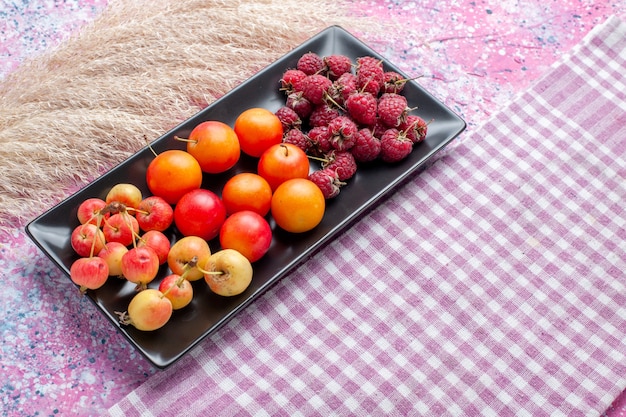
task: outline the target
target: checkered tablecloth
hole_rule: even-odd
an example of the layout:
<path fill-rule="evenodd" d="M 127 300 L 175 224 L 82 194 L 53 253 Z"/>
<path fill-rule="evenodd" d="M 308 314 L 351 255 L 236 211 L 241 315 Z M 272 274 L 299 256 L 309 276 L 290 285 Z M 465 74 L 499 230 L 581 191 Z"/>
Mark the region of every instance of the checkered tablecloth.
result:
<path fill-rule="evenodd" d="M 433 165 L 413 179 L 171 368 L 154 376 L 108 411 L 115 416 L 215 415 L 304 416 L 390 415 L 461 416 L 599 416 L 626 387 L 626 80 L 626 24 L 614 17 L 595 29 L 540 80 L 476 131 L 455 142 Z"/>

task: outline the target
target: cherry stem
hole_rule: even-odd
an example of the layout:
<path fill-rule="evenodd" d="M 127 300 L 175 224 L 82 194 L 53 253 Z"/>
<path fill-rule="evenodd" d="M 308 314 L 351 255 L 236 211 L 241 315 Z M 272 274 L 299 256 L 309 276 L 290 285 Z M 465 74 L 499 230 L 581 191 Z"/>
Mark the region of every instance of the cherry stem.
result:
<path fill-rule="evenodd" d="M 144 139 L 146 142 L 147 146 L 154 155 L 155 157 L 158 156 L 158 155 L 151 146 L 150 142 L 149 141 L 147 136 L 145 135 L 144 134 Z"/>
<path fill-rule="evenodd" d="M 178 141 L 189 143 L 194 143 L 194 144 L 198 143 L 198 140 L 194 140 L 186 138 L 181 138 L 177 136 L 174 136 L 174 139 Z"/>
<path fill-rule="evenodd" d="M 329 101 L 335 106 L 339 109 L 344 112 L 346 112 L 346 109 L 341 106 L 330 94 L 326 93 L 325 95 L 325 99 Z"/>
<path fill-rule="evenodd" d="M 204 274 L 209 275 L 221 275 L 226 274 L 222 271 L 208 271 L 203 269 L 198 266 L 196 266 L 197 269 Z"/>
<path fill-rule="evenodd" d="M 307 155 L 308 158 L 314 160 L 324 163 L 328 163 L 329 161 L 328 159 L 317 157 L 309 155 Z"/>

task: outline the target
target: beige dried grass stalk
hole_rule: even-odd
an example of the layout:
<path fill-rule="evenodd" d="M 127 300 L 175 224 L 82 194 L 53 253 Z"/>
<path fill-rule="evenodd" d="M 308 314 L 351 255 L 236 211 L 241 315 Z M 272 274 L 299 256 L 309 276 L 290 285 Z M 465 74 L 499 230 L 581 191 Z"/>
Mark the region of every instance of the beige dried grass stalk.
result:
<path fill-rule="evenodd" d="M 27 62 L 0 84 L 0 232 L 19 226 L 66 197 L 70 191 L 82 187 L 145 145 L 144 136 L 155 139 L 330 24 L 339 24 L 349 29 L 369 28 L 374 22 L 354 19 L 334 1 L 307 2 L 299 0 L 264 1 L 170 0 L 113 0 L 99 18 L 54 50 Z"/>

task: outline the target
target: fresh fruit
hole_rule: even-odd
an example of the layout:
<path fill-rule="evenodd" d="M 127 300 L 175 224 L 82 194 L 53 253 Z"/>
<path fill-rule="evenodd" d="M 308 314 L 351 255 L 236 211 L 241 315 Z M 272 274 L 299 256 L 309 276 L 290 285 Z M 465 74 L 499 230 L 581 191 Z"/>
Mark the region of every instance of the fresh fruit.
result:
<path fill-rule="evenodd" d="M 323 59 L 317 54 L 313 52 L 307 52 L 302 55 L 298 60 L 296 65 L 296 69 L 301 71 L 307 75 L 319 73 L 324 70 L 325 65 Z"/>
<path fill-rule="evenodd" d="M 410 109 L 408 107 L 406 98 L 400 94 L 390 93 L 386 93 L 381 96 L 378 101 L 378 116 L 381 122 L 388 128 L 397 128 L 405 119 Z"/>
<path fill-rule="evenodd" d="M 157 155 L 150 163 L 146 172 L 146 179 L 149 190 L 154 195 L 161 197 L 170 204 L 176 204 L 182 196 L 192 190 L 199 189 L 202 183 L 203 176 L 201 167 L 199 163 L 192 155 L 187 152 L 182 150 L 172 149 L 163 152 Z"/>
<path fill-rule="evenodd" d="M 99 212 L 106 206 L 106 202 L 99 198 L 88 198 L 82 202 L 79 206 L 77 210 L 77 218 L 81 224 L 90 223 L 96 224 L 100 221 L 98 217 Z"/>
<path fill-rule="evenodd" d="M 132 248 L 122 256 L 121 263 L 122 274 L 128 281 L 137 285 L 137 290 L 145 290 L 148 284 L 154 280 L 159 270 L 159 259 L 157 253 L 151 248 L 147 246 L 138 246 Z"/>
<path fill-rule="evenodd" d="M 197 268 L 198 263 L 204 263 L 212 253 L 207 242 L 202 238 L 195 236 L 188 236 L 180 239 L 173 243 L 168 254 L 167 262 L 170 269 L 174 274 L 180 275 L 184 275 L 187 280 L 194 281 L 201 279 L 204 275 Z"/>
<path fill-rule="evenodd" d="M 377 113 L 377 99 L 371 94 L 367 92 L 357 92 L 348 97 L 345 103 L 346 109 L 349 115 L 356 123 L 367 126 L 372 126 L 376 123 Z"/>
<path fill-rule="evenodd" d="M 107 242 L 104 247 L 97 255 L 101 258 L 107 263 L 109 270 L 109 276 L 122 276 L 121 260 L 123 255 L 128 252 L 128 248 L 122 244 L 118 242 Z"/>
<path fill-rule="evenodd" d="M 73 262 L 70 268 L 70 277 L 73 282 L 78 285 L 81 293 L 85 293 L 89 289 L 95 290 L 104 285 L 108 278 L 109 274 L 108 264 L 103 259 L 96 256 L 97 257 L 83 257 L 79 258 Z"/>
<path fill-rule="evenodd" d="M 357 84 L 357 77 L 353 73 L 349 72 L 341 75 L 338 79 L 333 82 L 332 92 L 331 94 L 336 103 L 342 104 L 346 102 L 350 95 L 354 94 L 358 91 Z"/>
<path fill-rule="evenodd" d="M 297 128 L 293 128 L 285 132 L 283 139 L 283 143 L 290 143 L 300 148 L 306 153 L 310 151 L 312 145 L 311 141 L 307 135 L 301 130 Z"/>
<path fill-rule="evenodd" d="M 407 157 L 411 153 L 413 146 L 413 142 L 408 138 L 404 132 L 401 132 L 394 128 L 390 128 L 381 136 L 381 158 L 384 162 L 391 163 L 399 162 Z"/>
<path fill-rule="evenodd" d="M 339 54 L 334 54 L 323 57 L 324 71 L 327 76 L 332 80 L 336 80 L 342 75 L 351 71 L 352 67 L 352 60 L 347 56 Z"/>
<path fill-rule="evenodd" d="M 423 119 L 420 116 L 409 114 L 403 120 L 398 127 L 399 130 L 405 133 L 408 138 L 415 144 L 423 141 L 426 137 L 428 129 L 428 123 Z"/>
<path fill-rule="evenodd" d="M 298 88 L 298 83 L 308 75 L 300 70 L 291 68 L 286 70 L 280 80 L 281 89 L 285 94 L 289 94 Z"/>
<path fill-rule="evenodd" d="M 102 230 L 107 242 L 119 242 L 126 246 L 128 246 L 132 244 L 138 236 L 139 231 L 139 227 L 137 219 L 126 211 L 122 211 L 114 214 L 104 221 Z"/>
<path fill-rule="evenodd" d="M 341 113 L 339 109 L 329 104 L 324 103 L 319 105 L 314 108 L 309 117 L 308 121 L 308 125 L 311 127 L 327 126 L 332 120 L 341 115 Z"/>
<path fill-rule="evenodd" d="M 325 199 L 331 199 L 336 197 L 340 192 L 342 186 L 347 184 L 341 181 L 340 182 L 337 172 L 328 168 L 315 171 L 309 175 L 308 179 L 315 183 L 319 187 L 323 194 Z"/>
<path fill-rule="evenodd" d="M 146 231 L 156 230 L 162 232 L 169 228 L 173 221 L 173 208 L 166 200 L 161 197 L 153 195 L 144 198 L 137 208 L 137 212 L 135 213 L 135 217 L 141 230 Z"/>
<path fill-rule="evenodd" d="M 154 331 L 164 326 L 170 320 L 173 310 L 172 302 L 160 291 L 156 289 L 146 289 L 136 294 L 129 303 L 127 312 L 115 312 L 119 317 L 120 323 L 124 325 L 131 325 L 137 329 L 143 331 Z"/>
<path fill-rule="evenodd" d="M 361 91 L 366 91 L 377 97 L 384 83 L 384 71 L 382 61 L 374 57 L 368 56 L 363 56 L 358 58 L 357 59 L 356 73 L 357 81 L 357 88 Z"/>
<path fill-rule="evenodd" d="M 318 126 L 310 129 L 308 133 L 308 137 L 311 142 L 312 153 L 316 155 L 323 155 L 332 150 L 333 148 L 330 141 L 331 137 L 330 131 L 327 126 Z"/>
<path fill-rule="evenodd" d="M 293 91 L 287 96 L 285 105 L 295 111 L 301 119 L 305 119 L 309 117 L 313 110 L 313 104 L 309 100 L 305 98 L 302 91 Z"/>
<path fill-rule="evenodd" d="M 222 189 L 221 198 L 226 210 L 228 216 L 236 212 L 246 210 L 250 210 L 262 216 L 266 216 L 270 209 L 272 193 L 272 190 L 268 182 L 261 176 L 255 173 L 244 172 L 235 175 L 228 180 Z"/>
<path fill-rule="evenodd" d="M 199 161 L 202 171 L 209 173 L 221 173 L 226 171 L 233 167 L 238 161 L 240 157 L 240 146 L 238 137 L 234 130 L 226 124 L 220 121 L 210 120 L 198 124 L 191 132 L 188 139 L 184 140 L 187 142 L 187 151 Z"/>
<path fill-rule="evenodd" d="M 217 236 L 222 225 L 226 218 L 226 209 L 221 199 L 213 192 L 209 190 L 200 188 L 202 189 L 193 190 L 182 196 L 174 209 L 174 222 L 180 233 L 184 236 L 198 236 L 207 241 L 213 239 Z"/>
<path fill-rule="evenodd" d="M 383 82 L 382 93 L 401 93 L 408 80 L 406 78 L 394 71 L 386 71 L 383 75 Z"/>
<path fill-rule="evenodd" d="M 356 140 L 356 135 L 358 131 L 358 127 L 352 119 L 346 116 L 338 116 L 330 121 L 328 125 L 331 146 L 338 151 L 347 151 L 353 146 Z"/>
<path fill-rule="evenodd" d="M 234 124 L 234 129 L 239 139 L 241 150 L 248 155 L 254 157 L 260 157 L 263 152 L 271 146 L 282 142 L 283 130 L 282 124 L 279 118 L 272 112 L 263 108 L 251 108 L 242 112 L 237 118 Z"/>
<path fill-rule="evenodd" d="M 159 231 L 155 230 L 151 230 L 144 233 L 139 239 L 137 243 L 137 247 L 143 246 L 147 246 L 153 249 L 157 255 L 160 265 L 164 264 L 167 260 L 168 254 L 170 250 L 171 244 L 169 238 Z"/>
<path fill-rule="evenodd" d="M 289 179 L 296 178 L 306 178 L 309 173 L 310 166 L 307 154 L 297 146 L 289 143 L 281 143 L 272 146 L 263 153 L 260 158 L 257 165 L 257 173 L 266 180 L 270 186 L 273 191 L 283 182 Z"/>
<path fill-rule="evenodd" d="M 170 274 L 161 281 L 158 288 L 163 295 L 171 301 L 173 310 L 178 310 L 183 308 L 190 304 L 193 299 L 193 287 L 189 281 L 180 275 L 174 274 Z"/>
<path fill-rule="evenodd" d="M 70 236 L 70 243 L 75 252 L 82 257 L 90 257 L 98 254 L 100 250 L 104 247 L 106 240 L 104 233 L 96 225 L 89 223 L 77 226 L 73 230 Z"/>
<path fill-rule="evenodd" d="M 329 95 L 332 85 L 332 81 L 324 75 L 318 74 L 309 75 L 301 81 L 300 86 L 304 98 L 314 105 L 319 105 L 323 104 Z"/>
<path fill-rule="evenodd" d="M 252 263 L 257 261 L 263 257 L 269 249 L 272 241 L 272 231 L 268 221 L 257 213 L 252 211 L 244 210 L 235 213 L 228 217 L 221 228 L 219 237 L 221 249 L 235 249 L 243 255 Z"/>
<path fill-rule="evenodd" d="M 228 297 L 238 295 L 245 291 L 249 286 L 252 280 L 253 274 L 253 269 L 251 263 L 246 257 L 236 250 L 232 249 L 222 249 L 209 257 L 203 267 L 205 281 L 213 292 L 219 295 Z"/>
<path fill-rule="evenodd" d="M 288 232 L 297 233 L 305 232 L 313 229 L 322 221 L 325 210 L 325 199 L 323 193 L 317 185 L 308 179 L 298 178 L 294 178 L 286 181 L 277 187 L 273 195 L 271 203 L 271 213 L 277 225 Z"/>
<path fill-rule="evenodd" d="M 283 133 L 284 133 L 291 129 L 300 129 L 302 125 L 302 121 L 299 115 L 291 108 L 285 105 L 278 109 L 275 114 L 279 119 L 283 127 Z"/>
<path fill-rule="evenodd" d="M 353 177 L 357 170 L 356 160 L 350 151 L 331 151 L 327 156 L 327 160 L 322 165 L 325 169 L 330 169 L 336 172 L 339 180 L 342 181 L 346 181 Z"/>
<path fill-rule="evenodd" d="M 106 196 L 105 201 L 108 204 L 115 202 L 120 203 L 127 207 L 133 208 L 137 208 L 139 204 L 142 200 L 142 193 L 137 186 L 133 184 L 124 183 L 120 183 L 113 186 L 109 191 Z"/>
<path fill-rule="evenodd" d="M 356 162 L 361 162 L 361 163 L 373 161 L 379 157 L 381 148 L 380 140 L 376 137 L 374 135 L 371 129 L 367 128 L 361 128 L 357 134 L 354 146 L 350 150 Z"/>

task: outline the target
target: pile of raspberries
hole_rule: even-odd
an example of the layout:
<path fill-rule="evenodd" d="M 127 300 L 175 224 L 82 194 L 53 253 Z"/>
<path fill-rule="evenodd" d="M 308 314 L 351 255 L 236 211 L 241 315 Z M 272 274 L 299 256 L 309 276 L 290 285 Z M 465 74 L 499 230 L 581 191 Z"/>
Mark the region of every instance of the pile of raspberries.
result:
<path fill-rule="evenodd" d="M 319 186 L 327 199 L 335 198 L 346 183 L 356 172 L 357 164 L 380 160 L 390 163 L 401 161 L 411 153 L 414 145 L 425 139 L 428 125 L 421 117 L 410 113 L 413 109 L 409 107 L 406 99 L 401 93 L 408 79 L 395 72 L 384 70 L 382 60 L 369 56 L 358 57 L 354 63 L 351 58 L 340 54 L 321 56 L 313 52 L 307 52 L 300 57 L 295 68 L 287 69 L 282 75 L 280 86 L 286 97 L 286 103 L 275 112 L 284 127 L 284 141 L 298 146 L 308 154 L 322 161 L 320 169 L 311 173 L 309 178 Z"/>

